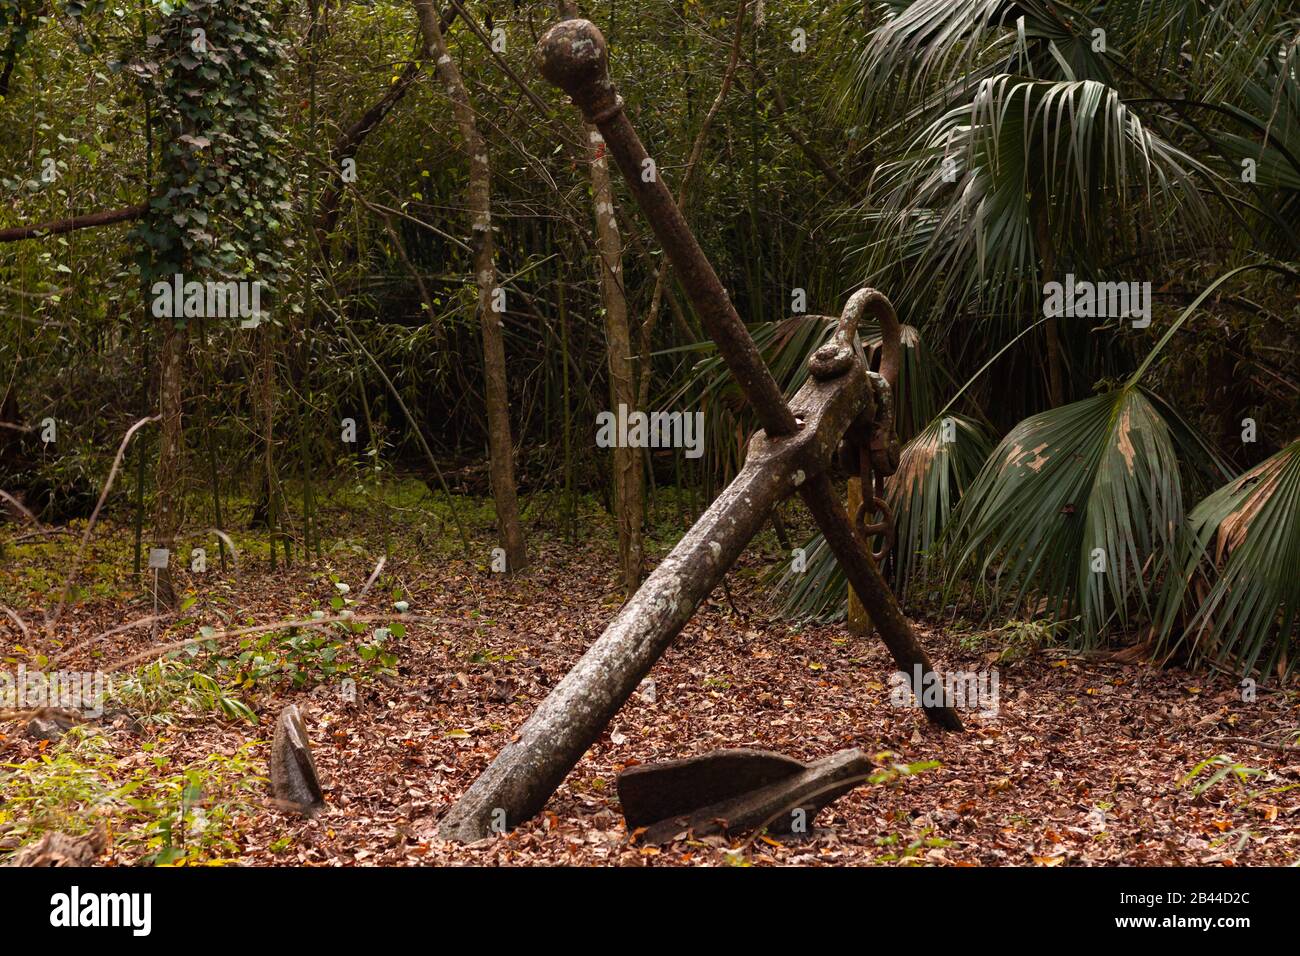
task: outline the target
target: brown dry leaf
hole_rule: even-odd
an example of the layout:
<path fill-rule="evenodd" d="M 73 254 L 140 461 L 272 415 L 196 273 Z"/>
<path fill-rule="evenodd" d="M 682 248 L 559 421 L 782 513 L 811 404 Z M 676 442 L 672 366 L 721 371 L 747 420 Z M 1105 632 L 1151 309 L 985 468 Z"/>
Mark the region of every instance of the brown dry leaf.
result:
<path fill-rule="evenodd" d="M 941 856 L 923 852 L 917 862 L 944 865 L 1203 865 L 1214 841 L 1234 828 L 1229 815 L 1263 830 L 1221 865 L 1283 865 L 1294 862 L 1300 825 L 1300 787 L 1238 811 L 1229 780 L 1198 799 L 1182 781 L 1193 766 L 1225 747 L 1214 739 L 1227 721 L 1242 738 L 1275 739 L 1296 721 L 1294 714 L 1262 706 L 1241 708 L 1232 676 L 1116 661 L 1030 658 L 1004 686 L 995 734 L 976 720 L 966 735 L 934 733 L 918 710 L 889 707 L 891 657 L 874 639 L 846 637 L 842 625 L 791 626 L 765 610 L 760 578 L 771 559 L 751 548 L 729 580 L 733 598 L 751 617 L 740 625 L 724 599 L 704 606 L 654 667 L 659 704 L 633 696 L 618 713 L 624 744 L 605 736 L 587 751 L 539 815 L 506 836 L 467 847 L 436 839 L 438 821 L 586 649 L 610 618 L 599 599 L 614 590 L 612 548 L 596 533 L 576 548 L 538 536 L 534 569 L 519 577 L 486 576 L 461 559 L 404 561 L 399 540 L 386 567 L 413 604 L 446 622 L 437 626 L 410 624 L 399 650 L 399 677 L 359 684 L 357 701 L 344 704 L 326 683 L 315 689 L 260 684 L 244 699 L 264 716 L 294 702 L 321 710 L 317 766 L 330 787 L 329 826 L 265 813 L 238 823 L 235 858 L 243 865 L 353 865 L 367 851 L 366 863 L 437 865 L 725 865 L 721 843 L 679 841 L 642 854 L 641 832 L 625 833 L 614 780 L 623 768 L 728 747 L 760 747 L 810 761 L 851 745 L 901 764 L 933 760 L 939 767 L 886 786 L 862 786 L 836 800 L 808 842 L 750 856 L 752 865 L 860 865 L 878 861 L 886 836 L 908 846 L 929 826 L 948 843 Z M 255 623 L 282 620 L 334 591 L 317 569 L 305 564 L 271 573 L 254 567 L 203 582 L 227 600 L 222 613 Z M 197 719 L 151 739 L 156 753 L 178 768 L 237 748 L 268 728 Z M 136 614 L 125 599 L 72 604 L 62 620 L 71 641 L 107 630 Z M 919 625 L 918 636 L 937 663 L 958 668 L 980 658 L 961 645 L 961 634 Z M 1240 746 L 1231 757 L 1292 782 L 1300 777 L 1294 754 Z M 114 730 L 103 738 L 123 769 L 145 767 L 137 736 Z M 0 764 L 37 759 L 50 745 L 12 736 L 0 740 Z M 127 632 L 102 646 L 104 660 L 118 659 L 149 647 L 149 635 Z M 202 600 L 167 638 L 182 639 L 202 625 L 225 626 Z M 331 570 L 344 580 L 364 580 L 374 561 L 340 554 Z M 700 687 L 708 674 L 727 675 L 733 690 L 709 694 Z M 0 651 L 22 640 L 6 618 L 0 618 Z M 1105 840 L 1091 840 L 1096 808 L 1103 800 Z M 141 851 L 119 849 L 114 863 L 130 865 Z M 410 845 L 394 852 L 392 839 L 408 826 Z M 68 660 L 69 669 L 98 665 L 89 655 Z M 123 525 L 119 541 L 128 552 L 133 529 Z M 276 854 L 267 849 L 287 836 L 291 849 Z M 1123 695 L 1095 693 L 1103 685 L 1124 687 Z"/>

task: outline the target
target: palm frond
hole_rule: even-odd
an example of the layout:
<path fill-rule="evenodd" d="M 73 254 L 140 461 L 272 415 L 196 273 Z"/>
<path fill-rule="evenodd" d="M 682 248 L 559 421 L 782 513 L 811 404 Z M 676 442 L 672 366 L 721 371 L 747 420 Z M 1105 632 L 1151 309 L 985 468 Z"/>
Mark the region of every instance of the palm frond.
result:
<path fill-rule="evenodd" d="M 791 620 L 808 620 L 826 623 L 843 620 L 846 615 L 847 593 L 847 579 L 821 533 L 816 533 L 802 547 L 803 554 L 799 563 L 793 561 L 776 569 L 765 578 L 772 589 L 772 598 L 780 615 Z"/>
<path fill-rule="evenodd" d="M 1242 107 L 1225 102 L 1220 108 L 1244 128 L 1245 134 L 1229 131 L 1211 132 L 1210 137 L 1234 164 L 1231 174 L 1253 184 L 1260 197 L 1257 207 L 1281 235 L 1289 250 L 1297 243 L 1295 223 L 1300 216 L 1300 41 L 1294 41 L 1276 58 L 1264 58 L 1241 87 Z"/>
<path fill-rule="evenodd" d="M 962 502 L 954 528 L 958 546 L 948 574 L 972 564 L 985 576 L 994 570 L 994 592 L 1019 606 L 1031 595 L 1042 597 L 1055 619 L 1080 618 L 1075 636 L 1085 645 L 1097 644 L 1113 616 L 1126 624 L 1135 606 L 1152 615 L 1158 605 L 1156 584 L 1177 561 L 1186 531 L 1183 522 L 1184 466 L 1201 481 L 1225 468 L 1222 461 L 1180 416 L 1138 384 L 1174 335 L 1216 289 L 1234 276 L 1253 270 L 1278 268 L 1267 262 L 1237 267 L 1216 278 L 1173 322 L 1129 379 L 1115 390 L 1050 410 L 1021 422 L 998 446 Z"/>
<path fill-rule="evenodd" d="M 883 201 L 865 220 L 872 233 L 863 247 L 865 273 L 875 282 L 881 274 L 893 276 L 899 299 L 933 315 L 951 314 L 955 308 L 976 305 L 986 313 L 1010 319 L 1035 311 L 1041 295 L 1040 264 L 1044 256 L 1036 233 L 1035 208 L 1048 209 L 1049 229 L 1061 269 L 1089 276 L 1113 251 L 1114 233 L 1104 227 L 1103 212 L 1132 217 L 1141 212 L 1162 225 L 1176 211 L 1192 234 L 1208 233 L 1214 221 L 1199 192 L 1198 179 L 1211 175 L 1204 165 L 1146 127 L 1114 89 L 1094 81 L 1039 81 L 1001 74 L 983 81 L 971 102 L 951 110 L 920 133 L 904 156 L 880 168 L 877 179 Z"/>
<path fill-rule="evenodd" d="M 1095 52 L 1085 17 L 1078 13 L 1066 20 L 1055 4 L 1034 0 L 916 0 L 892 12 L 860 46 L 839 84 L 834 106 L 841 117 L 862 125 L 899 110 L 901 97 L 911 90 L 937 90 L 931 102 L 936 105 L 950 100 L 956 90 L 967 89 L 998 73 L 1017 72 L 1049 78 L 1112 80 L 1104 53 Z"/>
<path fill-rule="evenodd" d="M 1234 0 L 1110 0 L 1093 8 L 1096 21 L 1107 30 L 1107 41 L 1130 75 L 1157 76 L 1166 71 L 1177 70 L 1182 83 L 1215 99 L 1233 99 L 1242 79 L 1250 76 L 1255 66 L 1294 34 L 1294 3 L 1290 0 L 1251 0 L 1247 4 Z"/>
<path fill-rule="evenodd" d="M 954 568 L 973 564 L 983 577 L 994 572 L 994 594 L 999 600 L 1010 592 L 1017 609 L 1032 594 L 1046 599 L 1048 609 L 1057 620 L 1077 616 L 1084 644 L 1096 644 L 1113 613 L 1125 622 L 1135 597 L 1147 608 L 1151 603 L 1151 583 L 1172 553 L 1173 537 L 1182 523 L 1183 506 L 1179 464 L 1169 426 L 1143 391 L 1134 388 L 1091 397 L 1029 418 L 1016 427 L 997 447 L 963 502 L 956 532 L 960 545 Z"/>
<path fill-rule="evenodd" d="M 1233 661 L 1244 676 L 1257 669 L 1267 672 L 1282 662 L 1286 671 L 1296 663 L 1289 655 L 1300 629 L 1300 498 L 1300 439 L 1212 493 L 1197 505 L 1190 516 L 1187 548 L 1180 573 L 1169 577 L 1161 639 L 1169 651 L 1187 645 L 1194 654 L 1221 663 Z M 1177 639 L 1173 635 L 1178 613 L 1185 609 L 1190 616 Z"/>
<path fill-rule="evenodd" d="M 981 424 L 964 416 L 951 414 L 935 419 L 902 448 L 897 472 L 886 481 L 886 498 L 895 517 L 895 541 L 893 552 L 895 590 L 904 601 L 917 571 L 933 562 L 935 549 L 959 500 L 977 476 L 992 450 L 988 434 Z"/>

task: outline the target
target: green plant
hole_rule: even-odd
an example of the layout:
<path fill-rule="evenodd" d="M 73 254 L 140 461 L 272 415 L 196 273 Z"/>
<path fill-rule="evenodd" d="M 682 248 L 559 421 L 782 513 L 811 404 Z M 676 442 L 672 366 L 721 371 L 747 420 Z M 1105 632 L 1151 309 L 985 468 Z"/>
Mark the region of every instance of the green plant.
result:
<path fill-rule="evenodd" d="M 276 113 L 275 78 L 286 54 L 265 14 L 265 4 L 256 0 L 185 0 L 177 5 L 164 4 L 165 19 L 148 47 L 148 55 L 128 66 L 156 107 L 154 118 L 161 145 L 161 185 L 149 204 L 149 213 L 132 232 L 141 251 L 137 258 L 146 283 L 194 268 L 205 274 L 254 277 L 275 291 L 282 261 L 276 244 L 286 241 L 288 172 L 283 160 L 284 138 Z"/>
<path fill-rule="evenodd" d="M 973 419 L 950 413 L 933 420 L 902 449 L 896 473 L 886 481 L 886 498 L 896 518 L 893 550 L 895 587 L 905 601 L 916 573 L 935 563 L 935 552 L 955 508 L 989 456 L 991 447 L 986 430 Z"/>
<path fill-rule="evenodd" d="M 4 824 L 10 834 L 25 844 L 50 830 L 61 830 L 73 834 L 88 832 L 101 812 L 121 808 L 121 801 L 107 784 L 115 759 L 102 736 L 78 725 L 71 729 L 62 741 L 38 758 L 19 764 L 6 763 L 2 767 L 8 772 L 0 775 L 0 824 Z"/>
<path fill-rule="evenodd" d="M 232 669 L 230 680 L 234 686 L 249 689 L 259 685 L 286 682 L 294 688 L 308 687 L 348 677 L 388 675 L 395 674 L 398 662 L 396 643 L 405 637 L 405 627 L 400 621 L 372 630 L 369 641 L 359 642 L 356 637 L 366 629 L 359 621 L 333 623 L 330 627 L 291 628 L 248 636 L 242 640 L 234 657 L 219 659 L 219 667 Z"/>
<path fill-rule="evenodd" d="M 1131 386 L 1033 416 L 1016 427 L 998 446 L 963 501 L 956 531 L 960 545 L 953 567 L 974 563 L 979 574 L 992 578 L 996 597 L 1013 588 L 1013 611 L 1031 593 L 1041 594 L 1058 620 L 1079 615 L 1083 643 L 1096 643 L 1114 613 L 1125 622 L 1135 595 L 1145 608 L 1151 606 L 1154 583 L 1172 553 L 1183 519 L 1183 497 L 1175 434 L 1177 428 L 1185 446 L 1195 441 L 1179 418 L 1167 420 L 1157 399 Z"/>
<path fill-rule="evenodd" d="M 219 713 L 228 718 L 257 723 L 252 709 L 212 675 L 196 669 L 188 661 L 164 658 L 149 664 L 130 675 L 114 682 L 111 698 L 146 722 L 170 723 L 177 711 L 186 710 L 197 714 Z"/>
<path fill-rule="evenodd" d="M 952 841 L 945 838 L 932 836 L 933 829 L 928 827 L 904 844 L 904 837 L 898 833 L 876 838 L 875 844 L 880 847 L 899 847 L 875 858 L 876 862 L 882 863 L 915 860 L 919 861 L 924 850 L 936 848 L 945 848 L 952 845 Z"/>
<path fill-rule="evenodd" d="M 994 631 L 991 636 L 1002 646 L 998 656 L 998 663 L 1008 663 L 1020 660 L 1037 650 L 1050 646 L 1056 643 L 1060 635 L 1067 630 L 1073 622 L 1068 620 L 1062 621 L 1011 621 Z"/>
<path fill-rule="evenodd" d="M 1263 770 L 1244 765 L 1221 753 L 1200 762 L 1180 781 L 1183 786 L 1191 786 L 1194 796 L 1200 796 L 1222 781 L 1231 779 L 1244 786 L 1247 780 L 1265 774 Z"/>
<path fill-rule="evenodd" d="M 1212 477 L 1227 474 L 1223 459 L 1169 406 L 1139 384 L 1174 335 L 1216 289 L 1236 275 L 1258 269 L 1285 271 L 1265 261 L 1229 270 L 1205 288 L 1168 328 L 1133 374 L 1115 389 L 1026 419 L 1004 438 L 964 498 L 954 530 L 958 544 L 949 574 L 973 563 L 984 577 L 992 577 L 995 598 L 1010 592 L 1017 607 L 1031 594 L 1046 598 L 1048 611 L 1061 621 L 1078 616 L 1070 636 L 1086 647 L 1099 643 L 1113 618 L 1129 624 L 1135 603 L 1146 618 L 1160 620 L 1160 608 L 1170 608 L 1169 587 L 1179 587 L 1178 560 L 1186 552 L 1188 531 L 1184 518 L 1184 474 L 1194 489 L 1204 489 Z M 1251 574 L 1264 584 L 1248 591 L 1254 612 L 1238 620 L 1250 645 L 1262 645 L 1274 631 L 1275 619 L 1263 603 L 1292 592 L 1294 585 L 1274 585 L 1274 570 L 1289 546 L 1283 538 L 1272 548 L 1255 544 L 1244 550 L 1233 574 Z M 1208 542 L 1206 527 L 1226 520 L 1225 503 L 1234 492 L 1221 490 L 1194 523 L 1202 550 Z M 1294 496 L 1284 493 L 1269 505 L 1276 520 L 1294 520 Z M 1222 601 L 1228 584 L 1217 593 Z"/>
<path fill-rule="evenodd" d="M 262 791 L 266 783 L 249 753 L 260 744 L 250 742 L 231 756 L 214 754 L 175 773 L 133 788 L 135 779 L 120 791 L 126 802 L 150 819 L 142 836 L 127 839 L 146 851 L 143 861 L 155 865 L 222 862 L 238 853 L 239 845 L 236 839 L 241 817 L 257 809 L 251 796 Z"/>
<path fill-rule="evenodd" d="M 5 764 L 0 781 L 0 825 L 23 846 L 52 829 L 74 834 L 87 832 L 100 822 L 107 823 L 118 848 L 142 853 L 142 862 L 159 865 L 219 862 L 238 853 L 241 818 L 255 810 L 266 781 L 258 772 L 252 753 L 262 742 L 247 743 L 231 756 L 215 754 L 169 773 L 171 759 L 146 742 L 143 748 L 153 759 L 127 773 L 100 733 L 76 727 L 47 753 L 20 764 Z"/>
<path fill-rule="evenodd" d="M 1179 573 L 1170 575 L 1160 640 L 1170 651 L 1186 645 L 1194 654 L 1220 663 L 1233 660 L 1244 675 L 1258 668 L 1265 672 L 1285 660 L 1287 671 L 1295 666 L 1288 654 L 1300 628 L 1300 502 L 1300 439 L 1210 494 L 1193 510 Z M 1175 637 L 1175 627 L 1181 613 L 1186 622 Z"/>

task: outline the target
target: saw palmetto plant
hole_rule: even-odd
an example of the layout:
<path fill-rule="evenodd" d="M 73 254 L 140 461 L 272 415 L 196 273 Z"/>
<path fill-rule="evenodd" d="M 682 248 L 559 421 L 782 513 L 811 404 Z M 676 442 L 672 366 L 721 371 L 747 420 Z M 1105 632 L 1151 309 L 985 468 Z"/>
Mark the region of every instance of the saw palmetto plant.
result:
<path fill-rule="evenodd" d="M 1169 651 L 1185 649 L 1191 654 L 1246 673 L 1277 671 L 1284 675 L 1295 665 L 1294 643 L 1300 622 L 1300 460 L 1299 438 L 1278 453 L 1220 487 L 1199 503 L 1189 517 L 1182 563 L 1170 577 L 1160 638 Z"/>
<path fill-rule="evenodd" d="M 1080 618 L 1072 636 L 1083 646 L 1101 643 L 1112 625 L 1130 625 L 1136 611 L 1142 620 L 1154 620 L 1171 576 L 1176 576 L 1192 530 L 1203 525 L 1216 506 L 1204 505 L 1190 522 L 1186 518 L 1186 501 L 1227 474 L 1224 462 L 1174 408 L 1142 386 L 1141 381 L 1173 337 L 1217 288 L 1243 272 L 1276 267 L 1263 263 L 1230 270 L 1205 289 L 1171 325 L 1137 370 L 1116 389 L 1026 418 L 1002 440 L 963 501 L 955 533 L 960 544 L 953 570 L 972 564 L 989 580 L 995 594 L 1019 604 L 1032 595 L 1057 619 Z M 1240 561 L 1253 562 L 1251 571 L 1267 577 L 1266 556 L 1257 548 L 1244 553 Z M 1271 630 L 1271 621 L 1257 620 L 1247 631 L 1253 641 L 1262 641 Z"/>

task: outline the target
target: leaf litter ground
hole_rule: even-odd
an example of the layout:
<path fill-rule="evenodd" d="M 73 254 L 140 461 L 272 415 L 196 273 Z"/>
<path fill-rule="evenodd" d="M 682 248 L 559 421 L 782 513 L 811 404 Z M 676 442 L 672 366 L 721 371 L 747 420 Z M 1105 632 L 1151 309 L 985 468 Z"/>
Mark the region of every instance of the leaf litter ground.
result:
<path fill-rule="evenodd" d="M 1280 865 L 1300 861 L 1300 752 L 1283 746 L 1300 720 L 1296 694 L 1264 688 L 1248 702 L 1233 677 L 1086 657 L 1048 648 L 998 662 L 999 646 L 963 640 L 947 622 L 921 622 L 924 642 L 941 669 L 998 669 L 1000 706 L 995 718 L 967 712 L 965 734 L 936 732 L 916 708 L 891 706 L 890 658 L 874 638 L 849 635 L 841 625 L 793 625 L 771 612 L 757 574 L 778 558 L 751 548 L 730 578 L 731 601 L 718 589 L 536 818 L 507 835 L 464 847 L 438 839 L 437 822 L 619 609 L 609 547 L 586 540 L 576 547 L 537 540 L 530 572 L 510 579 L 465 559 L 388 561 L 379 586 L 353 606 L 357 614 L 390 612 L 394 583 L 416 613 L 438 623 L 411 623 L 397 646 L 397 676 L 359 680 L 354 701 L 334 681 L 300 689 L 257 687 L 242 696 L 257 712 L 259 724 L 181 714 L 171 726 L 134 729 L 121 720 L 102 728 L 110 750 L 128 765 L 147 740 L 179 766 L 270 737 L 279 708 L 297 702 L 311 734 L 329 807 L 313 821 L 270 806 L 239 819 L 232 860 L 249 865 L 1042 865 Z M 623 827 L 614 781 L 626 766 L 737 746 L 768 748 L 808 761 L 847 747 L 860 747 L 883 764 L 938 764 L 892 783 L 861 787 L 822 811 L 811 839 L 784 842 L 764 837 L 685 839 L 663 848 L 643 846 Z M 207 598 L 223 594 L 236 623 L 265 623 L 305 616 L 338 594 L 326 570 L 359 591 L 374 562 L 347 551 L 327 564 L 190 578 L 201 599 L 161 639 L 192 637 L 200 625 L 224 627 Z M 67 648 L 148 611 L 139 601 L 93 597 L 68 609 L 57 630 Z M 151 647 L 147 628 L 111 636 L 74 654 L 62 667 L 92 669 Z M 0 725 L 0 763 L 18 764 L 48 750 L 13 723 Z M 15 623 L 0 616 L 0 647 L 12 664 L 14 647 L 30 647 Z M 139 859 L 119 844 L 102 862 L 128 866 Z M 1198 792 L 1219 765 L 1238 768 Z M 1224 760 L 1188 780 L 1195 767 L 1219 754 Z M 23 616 L 40 621 L 39 603 Z"/>

